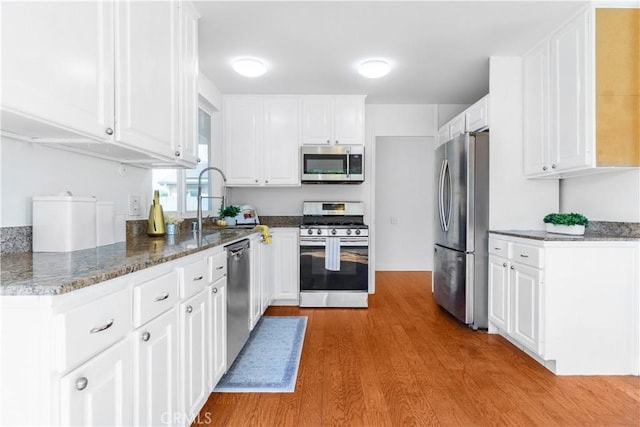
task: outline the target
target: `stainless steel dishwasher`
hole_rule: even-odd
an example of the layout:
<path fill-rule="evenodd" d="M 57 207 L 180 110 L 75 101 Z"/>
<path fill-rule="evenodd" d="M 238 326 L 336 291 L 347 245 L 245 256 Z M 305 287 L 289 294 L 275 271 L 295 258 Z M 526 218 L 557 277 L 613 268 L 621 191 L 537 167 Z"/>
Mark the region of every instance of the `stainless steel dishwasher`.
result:
<path fill-rule="evenodd" d="M 226 247 L 227 256 L 227 368 L 229 368 L 246 342 L 249 336 L 249 313 L 250 309 L 249 305 L 250 297 L 250 261 L 249 240 L 246 239 Z"/>

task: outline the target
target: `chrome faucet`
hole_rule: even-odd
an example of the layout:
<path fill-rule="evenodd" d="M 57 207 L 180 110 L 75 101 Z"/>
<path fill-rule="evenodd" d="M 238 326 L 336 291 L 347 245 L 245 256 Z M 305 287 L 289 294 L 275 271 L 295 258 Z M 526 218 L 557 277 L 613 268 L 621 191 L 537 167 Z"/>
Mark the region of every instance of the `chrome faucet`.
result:
<path fill-rule="evenodd" d="M 206 172 L 210 170 L 214 170 L 218 172 L 221 176 L 223 180 L 223 193 L 222 197 L 206 196 L 206 198 L 221 198 L 221 205 L 224 209 L 225 205 L 226 195 L 226 177 L 222 171 L 222 170 L 216 167 L 207 167 L 200 172 L 198 179 L 197 207 L 197 213 L 198 231 L 201 236 L 202 234 L 202 194 L 201 181 L 202 175 Z"/>

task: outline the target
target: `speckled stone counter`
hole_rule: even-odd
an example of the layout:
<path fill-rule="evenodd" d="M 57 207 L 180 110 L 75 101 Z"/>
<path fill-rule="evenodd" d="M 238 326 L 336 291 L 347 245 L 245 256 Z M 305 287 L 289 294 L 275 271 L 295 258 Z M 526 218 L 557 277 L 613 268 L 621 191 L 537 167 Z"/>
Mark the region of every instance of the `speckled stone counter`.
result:
<path fill-rule="evenodd" d="M 54 295 L 63 294 L 136 271 L 166 262 L 210 248 L 228 243 L 248 236 L 257 232 L 247 229 L 221 229 L 206 231 L 199 242 L 195 233 L 182 232 L 174 236 L 166 236 L 162 238 L 150 238 L 146 236 L 139 236 L 128 239 L 126 243 L 117 243 L 96 248 L 66 253 L 34 253 L 28 252 L 4 254 L 0 255 L 0 295 L 6 296 L 15 295 Z"/>
<path fill-rule="evenodd" d="M 491 233 L 500 234 L 508 236 L 532 239 L 546 241 L 640 241 L 640 224 L 636 223 L 612 222 L 598 222 L 594 221 L 589 223 L 583 236 L 579 236 L 551 233 L 539 230 L 490 230 Z"/>

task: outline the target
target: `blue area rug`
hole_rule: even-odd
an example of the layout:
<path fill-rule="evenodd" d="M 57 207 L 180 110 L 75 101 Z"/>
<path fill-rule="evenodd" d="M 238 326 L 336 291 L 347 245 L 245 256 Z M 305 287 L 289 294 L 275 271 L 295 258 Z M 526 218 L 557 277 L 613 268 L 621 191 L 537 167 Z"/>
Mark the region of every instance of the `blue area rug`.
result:
<path fill-rule="evenodd" d="M 307 316 L 263 316 L 254 328 L 247 342 L 230 368 L 213 391 L 234 393 L 243 392 L 294 392 L 307 322 Z"/>

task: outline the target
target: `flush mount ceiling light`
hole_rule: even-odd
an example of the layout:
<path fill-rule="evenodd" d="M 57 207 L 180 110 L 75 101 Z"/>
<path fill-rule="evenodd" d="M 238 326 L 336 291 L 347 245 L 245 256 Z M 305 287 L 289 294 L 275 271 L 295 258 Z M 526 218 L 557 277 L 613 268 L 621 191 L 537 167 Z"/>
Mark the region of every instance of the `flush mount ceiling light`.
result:
<path fill-rule="evenodd" d="M 358 72 L 363 76 L 369 78 L 379 78 L 389 73 L 391 69 L 390 64 L 383 60 L 369 60 L 369 61 L 362 62 L 358 68 Z"/>
<path fill-rule="evenodd" d="M 238 73 L 244 76 L 249 77 L 257 77 L 263 75 L 267 70 L 265 64 L 259 60 L 255 59 L 247 58 L 242 58 L 244 59 L 239 59 L 233 62 L 233 69 Z"/>

